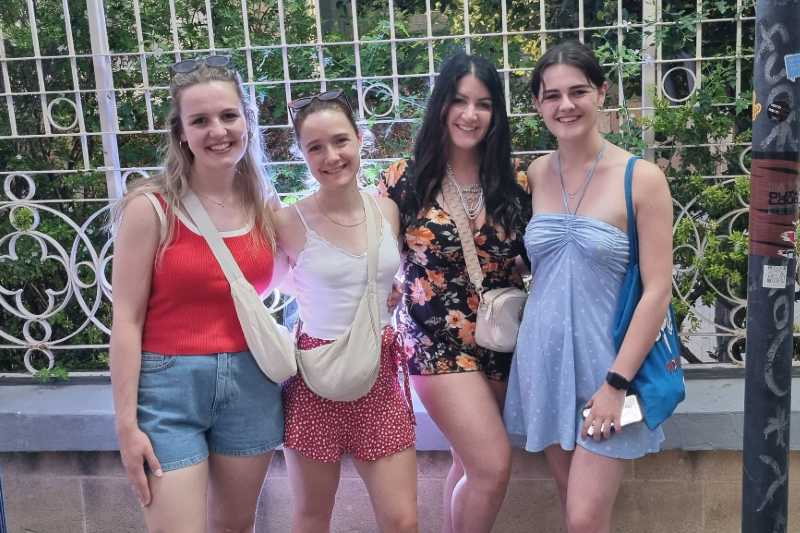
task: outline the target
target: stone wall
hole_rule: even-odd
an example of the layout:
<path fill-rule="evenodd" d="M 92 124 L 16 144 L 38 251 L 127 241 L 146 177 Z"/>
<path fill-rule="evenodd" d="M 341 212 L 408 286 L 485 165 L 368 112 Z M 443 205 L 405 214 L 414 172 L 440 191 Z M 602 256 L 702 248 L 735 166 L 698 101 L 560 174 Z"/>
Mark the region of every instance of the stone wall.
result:
<path fill-rule="evenodd" d="M 0 471 L 3 477 L 9 533 L 137 533 L 145 531 L 140 509 L 115 452 L 51 452 L 29 453 L 0 453 Z M 616 511 L 615 533 L 732 533 L 740 530 L 741 456 L 738 451 L 688 451 L 671 450 L 628 463 Z M 494 532 L 499 533 L 562 533 L 558 498 L 542 455 L 516 452 L 510 488 Z M 332 531 L 336 533 L 371 533 L 377 531 L 364 486 L 347 460 L 343 466 Z M 424 533 L 438 532 L 441 509 L 441 490 L 450 459 L 447 451 L 418 452 L 420 530 Z M 262 493 L 257 533 L 289 532 L 291 499 L 285 465 L 279 452 L 275 457 Z M 800 451 L 791 453 L 789 531 L 800 532 Z"/>

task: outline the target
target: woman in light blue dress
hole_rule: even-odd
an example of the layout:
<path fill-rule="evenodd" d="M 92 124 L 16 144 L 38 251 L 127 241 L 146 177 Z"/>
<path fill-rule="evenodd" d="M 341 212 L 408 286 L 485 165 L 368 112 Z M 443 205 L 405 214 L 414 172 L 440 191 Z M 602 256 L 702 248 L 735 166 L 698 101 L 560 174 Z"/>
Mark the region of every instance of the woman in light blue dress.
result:
<path fill-rule="evenodd" d="M 511 371 L 504 416 L 512 440 L 532 452 L 543 451 L 559 489 L 568 533 L 610 533 L 613 507 L 621 483 L 625 459 L 633 459 L 658 450 L 663 437 L 661 430 L 650 431 L 642 422 L 621 427 L 619 423 L 627 388 L 655 340 L 671 297 L 672 203 L 666 179 L 657 166 L 644 161 L 631 161 L 632 154 L 604 140 L 598 129 L 599 110 L 609 87 L 593 52 L 578 42 L 564 42 L 548 50 L 539 61 L 530 80 L 535 107 L 558 142 L 558 151 L 535 160 L 528 169 L 528 179 L 533 195 L 533 216 L 525 233 L 525 245 L 532 263 L 532 291 L 527 301 Z M 617 301 L 628 260 L 624 175 L 629 166 L 633 176 L 633 202 L 640 242 L 640 261 L 644 292 L 619 352 L 614 348 L 611 332 Z M 585 407 L 590 407 L 586 419 L 581 415 Z"/>

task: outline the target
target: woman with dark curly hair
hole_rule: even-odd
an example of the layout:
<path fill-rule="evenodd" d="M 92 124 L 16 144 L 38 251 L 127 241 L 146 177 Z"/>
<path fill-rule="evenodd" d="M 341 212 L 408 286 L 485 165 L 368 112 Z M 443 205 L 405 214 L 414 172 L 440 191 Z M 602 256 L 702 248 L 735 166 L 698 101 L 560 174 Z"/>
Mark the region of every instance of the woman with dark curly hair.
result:
<path fill-rule="evenodd" d="M 530 199 L 516 181 L 511 160 L 510 132 L 501 80 L 495 68 L 483 58 L 460 53 L 444 62 L 428 104 L 425 118 L 416 140 L 413 161 L 400 160 L 384 171 L 380 188 L 399 205 L 404 246 L 402 297 L 398 318 L 398 329 L 409 364 L 413 385 L 431 417 L 450 441 L 453 463 L 445 483 L 443 532 L 485 532 L 491 529 L 503 500 L 510 473 L 510 445 L 502 422 L 502 407 L 512 354 L 495 352 L 477 345 L 474 337 L 479 296 L 468 275 L 458 231 L 451 215 L 454 209 L 463 209 L 469 220 L 484 277 L 483 290 L 523 285 L 515 266 L 519 257 L 524 256 L 523 233 L 530 214 Z M 442 192 L 446 179 L 458 191 L 459 205 L 447 205 Z"/>

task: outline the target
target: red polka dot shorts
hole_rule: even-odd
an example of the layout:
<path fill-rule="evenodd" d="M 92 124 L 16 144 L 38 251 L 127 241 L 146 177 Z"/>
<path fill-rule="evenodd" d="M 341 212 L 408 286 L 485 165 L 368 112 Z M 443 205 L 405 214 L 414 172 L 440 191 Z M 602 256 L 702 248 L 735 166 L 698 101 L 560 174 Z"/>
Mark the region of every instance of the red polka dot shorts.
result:
<path fill-rule="evenodd" d="M 356 400 L 347 402 L 333 401 L 320 397 L 309 389 L 299 373 L 283 384 L 283 402 L 285 414 L 285 430 L 284 447 L 292 449 L 312 460 L 327 463 L 339 462 L 343 454 L 349 454 L 361 461 L 373 461 L 415 446 L 415 420 L 411 399 L 407 367 L 399 349 L 394 330 L 387 326 L 382 336 L 380 371 L 375 383 L 368 394 Z M 298 347 L 307 350 L 333 341 L 317 339 L 302 333 L 298 336 Z M 403 373 L 403 387 L 398 378 L 399 370 Z"/>

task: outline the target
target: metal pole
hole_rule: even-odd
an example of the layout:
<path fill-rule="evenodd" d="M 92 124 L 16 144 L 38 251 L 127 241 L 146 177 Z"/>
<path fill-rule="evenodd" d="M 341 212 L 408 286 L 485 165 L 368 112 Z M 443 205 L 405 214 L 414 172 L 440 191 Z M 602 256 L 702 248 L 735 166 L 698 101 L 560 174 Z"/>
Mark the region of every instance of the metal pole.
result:
<path fill-rule="evenodd" d="M 104 160 L 108 193 L 109 198 L 117 199 L 123 196 L 124 186 L 120 170 L 120 162 L 116 135 L 118 131 L 118 121 L 110 52 L 108 41 L 104 5 L 103 0 L 87 0 L 87 13 L 89 24 L 98 108 L 102 133 L 102 137 Z"/>
<path fill-rule="evenodd" d="M 753 127 L 750 220 L 749 224 L 750 250 L 748 269 L 748 288 L 742 518 L 742 533 L 786 533 L 788 529 L 788 464 L 795 271 L 795 223 L 798 212 L 798 186 L 800 182 L 800 84 L 798 68 L 800 48 L 800 0 L 758 0 L 756 7 L 756 43 L 754 69 Z"/>
<path fill-rule="evenodd" d="M 2 485 L 2 472 L 0 472 L 0 533 L 7 533 L 6 524 L 4 506 L 4 501 Z"/>

